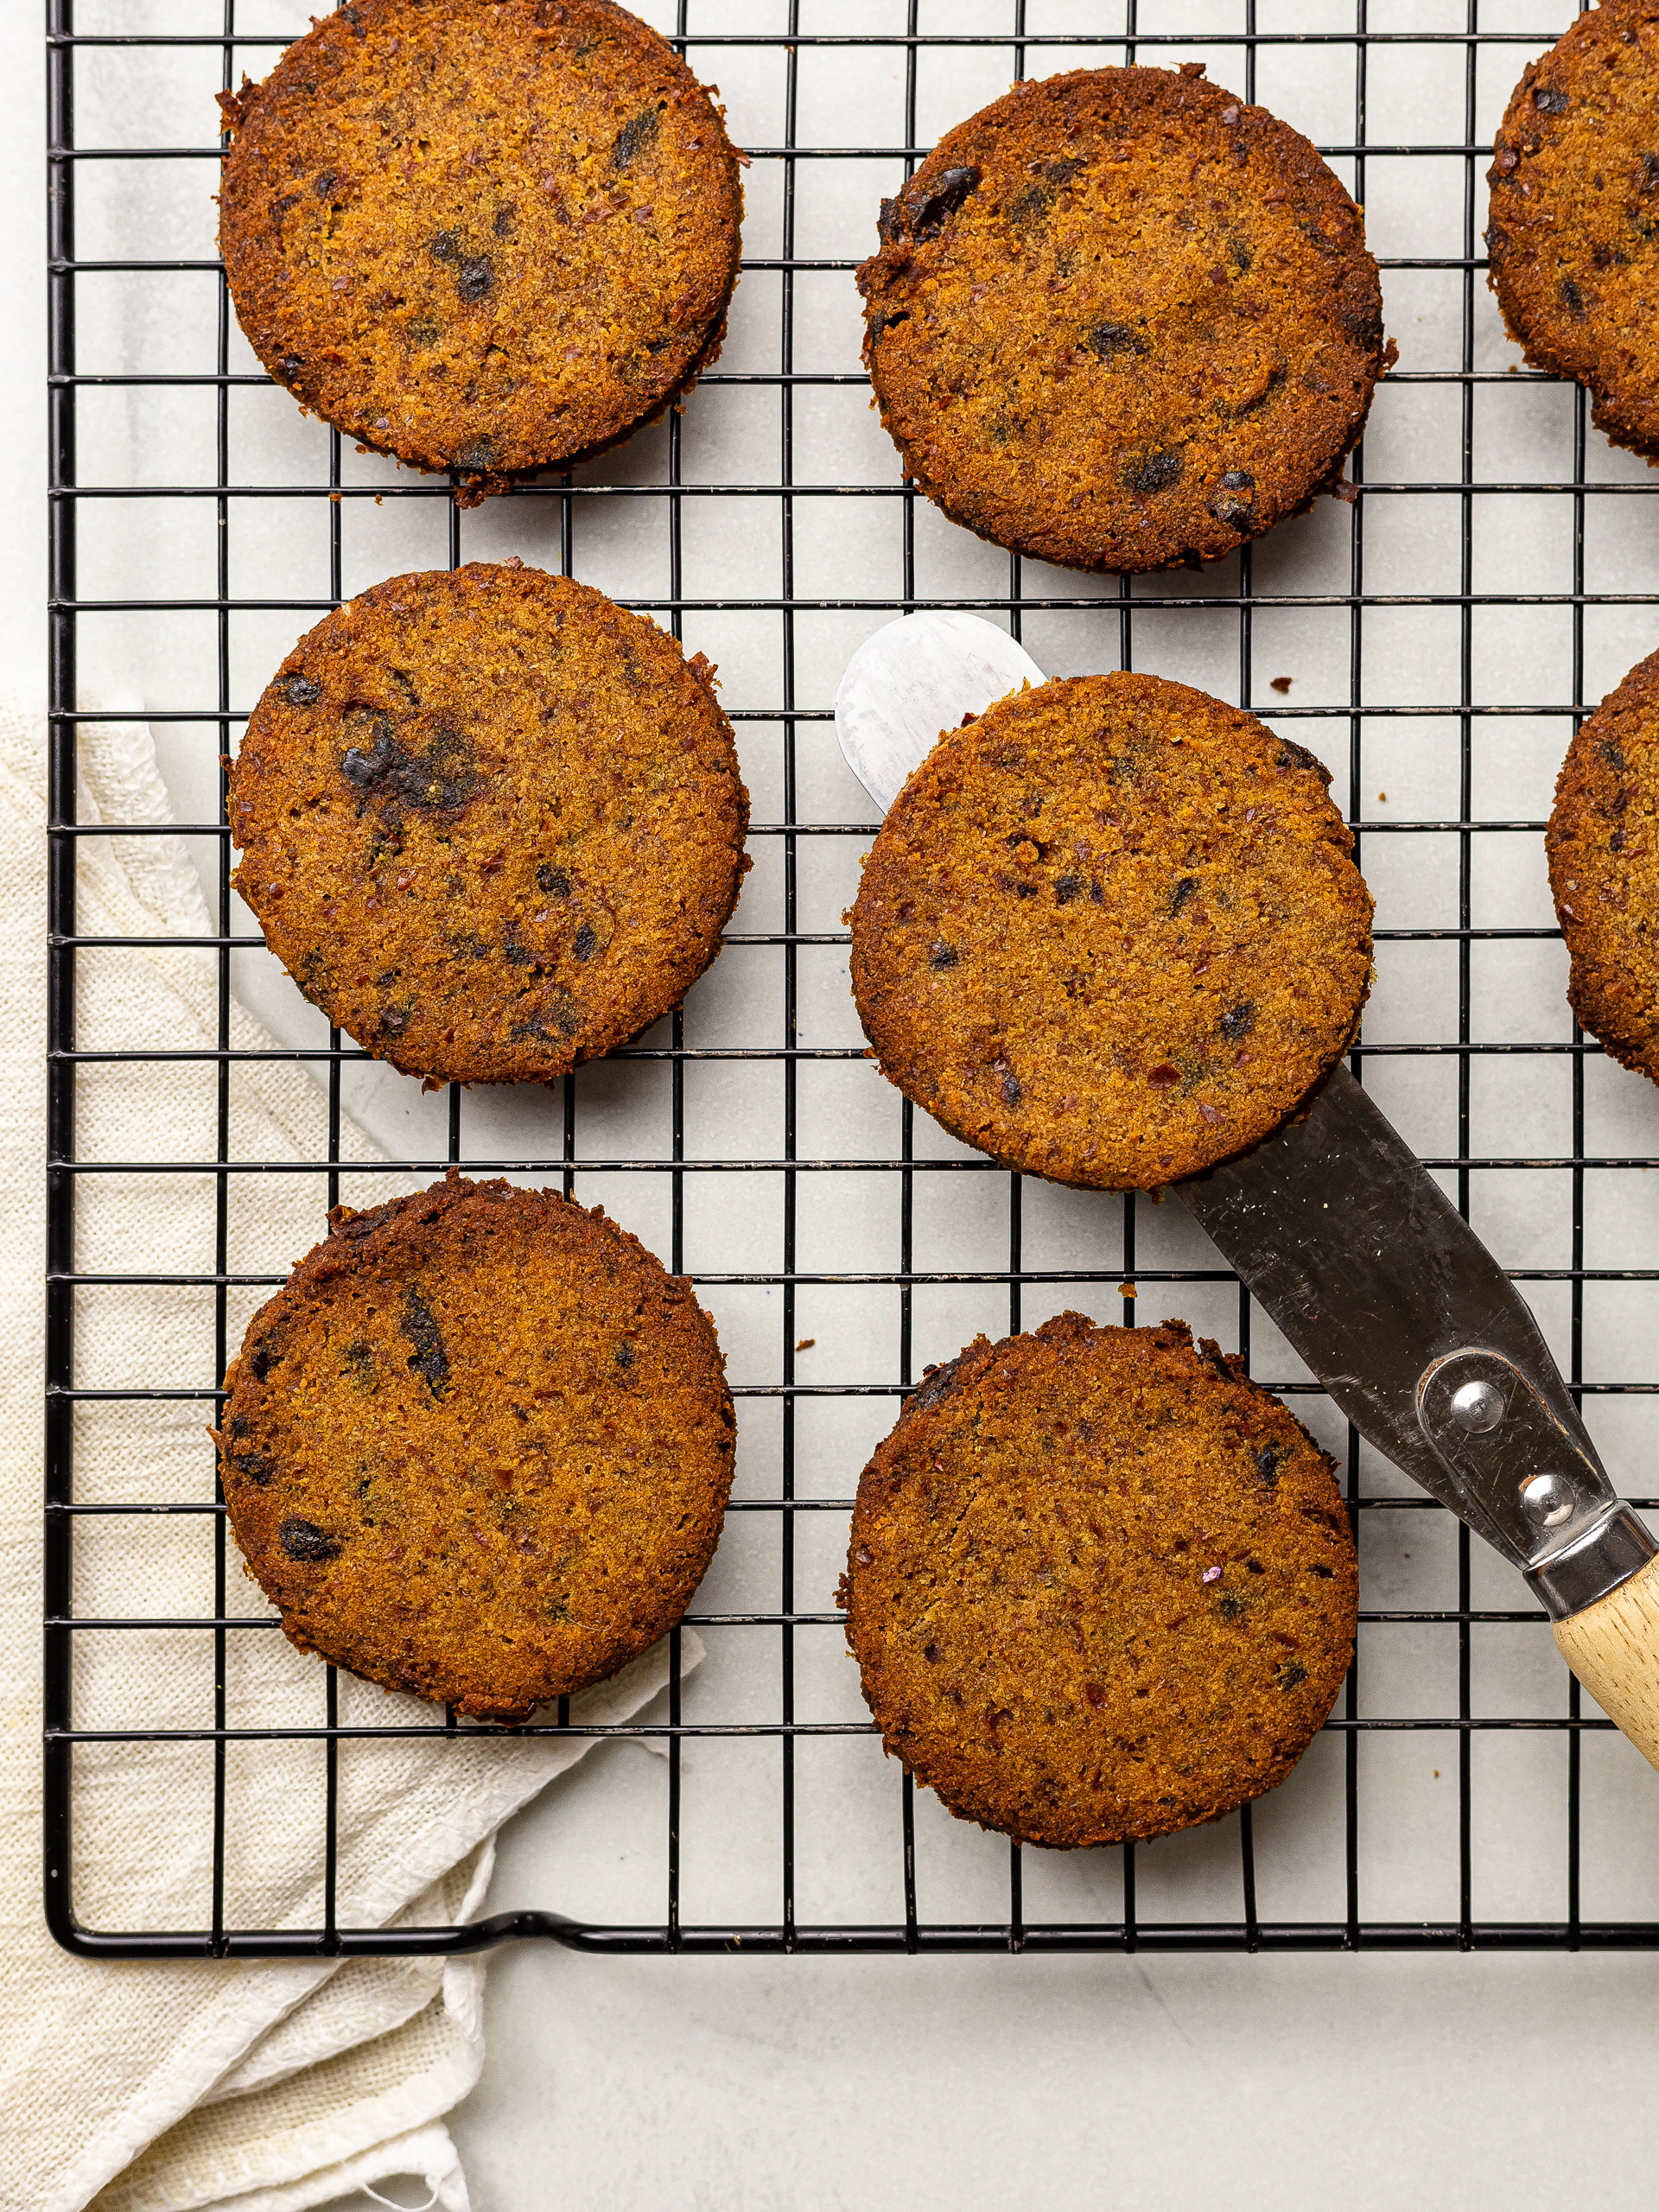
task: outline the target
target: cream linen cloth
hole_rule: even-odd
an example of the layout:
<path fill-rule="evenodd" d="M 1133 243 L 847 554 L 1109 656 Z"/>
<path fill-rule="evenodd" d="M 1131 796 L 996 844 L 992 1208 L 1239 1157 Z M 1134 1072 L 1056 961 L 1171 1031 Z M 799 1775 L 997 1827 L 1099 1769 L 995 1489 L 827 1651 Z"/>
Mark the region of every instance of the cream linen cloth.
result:
<path fill-rule="evenodd" d="M 482 1961 L 92 1963 L 59 1951 L 41 1920 L 39 1667 L 45 1010 L 43 732 L 0 703 L 0 1004 L 10 1037 L 1 1102 L 0 1266 L 7 1330 L 0 1376 L 0 1899 L 7 2004 L 0 2042 L 0 2207 L 36 2212 L 184 2212 L 184 2207 L 295 2212 L 389 2175 L 420 2176 L 435 2206 L 466 2212 L 467 2186 L 442 2117 L 478 2077 Z M 342 1742 L 339 1755 L 339 1915 L 341 1924 L 434 1923 L 469 1916 L 483 1897 L 499 1824 L 588 1747 L 575 1739 Z M 120 1744 L 77 1751 L 74 1849 L 78 1916 L 101 1929 L 206 1926 L 210 1914 L 212 1746 Z M 315 1924 L 320 1917 L 323 1770 L 321 1745 L 267 1742 L 229 1747 L 226 1910 L 232 1925 Z M 106 1617 L 211 1613 L 213 1598 L 211 1516 L 78 1518 L 75 1611 Z M 212 1161 L 217 1151 L 214 1064 L 82 1065 L 77 1143 L 81 1160 Z M 76 1382 L 82 1387 L 213 1384 L 212 1290 L 122 1287 L 79 1294 Z M 212 1498 L 211 1400 L 81 1405 L 75 1446 L 78 1500 Z M 78 1040 L 83 1050 L 214 1042 L 218 979 L 210 952 L 162 949 L 79 955 Z M 76 1637 L 75 1719 L 87 1727 L 211 1726 L 213 1645 L 203 1633 L 165 1630 Z M 77 1265 L 82 1271 L 206 1271 L 214 1267 L 210 1176 L 89 1176 L 79 1182 Z M 86 935 L 207 934 L 209 913 L 181 839 L 81 839 L 78 927 Z M 281 1160 L 324 1157 L 327 1108 L 302 1065 L 233 1064 L 230 1088 L 232 1155 Z M 316 1176 L 229 1178 L 231 1271 L 281 1273 L 322 1233 L 326 1188 Z M 231 1632 L 226 1689 L 230 1726 L 317 1725 L 324 1719 L 322 1669 L 271 1629 Z M 83 821 L 170 821 L 147 728 L 138 722 L 82 726 Z M 658 1692 L 667 1675 L 661 1646 L 575 1704 L 579 1718 L 623 1719 Z M 430 1719 L 431 1709 L 340 1676 L 342 1723 Z M 231 1615 L 269 1611 L 232 1547 L 226 1594 Z M 345 1173 L 341 1196 L 359 1204 L 411 1185 Z M 265 1291 L 231 1292 L 231 1347 Z M 269 1041 L 233 1001 L 230 1035 L 238 1048 Z M 343 1128 L 346 1161 L 378 1156 L 359 1129 Z"/>

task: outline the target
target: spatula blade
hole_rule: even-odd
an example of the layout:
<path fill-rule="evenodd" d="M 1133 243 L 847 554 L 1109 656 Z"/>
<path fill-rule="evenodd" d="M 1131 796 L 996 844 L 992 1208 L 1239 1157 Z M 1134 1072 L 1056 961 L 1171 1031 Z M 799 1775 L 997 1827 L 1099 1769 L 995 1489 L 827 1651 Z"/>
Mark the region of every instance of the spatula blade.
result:
<path fill-rule="evenodd" d="M 1558 1619 L 1588 1605 L 1641 1569 L 1655 1548 L 1640 1520 L 1618 1499 L 1531 1313 L 1490 1253 L 1351 1074 L 1340 1065 L 1281 1128 L 1248 1153 L 1173 1187 L 1341 1410 L 1366 1438 L 1525 1573 Z M 849 765 L 884 812 L 942 734 L 1041 672 L 1015 641 L 976 617 L 955 612 L 909 615 L 876 632 L 850 663 L 836 699 L 837 728 Z"/>

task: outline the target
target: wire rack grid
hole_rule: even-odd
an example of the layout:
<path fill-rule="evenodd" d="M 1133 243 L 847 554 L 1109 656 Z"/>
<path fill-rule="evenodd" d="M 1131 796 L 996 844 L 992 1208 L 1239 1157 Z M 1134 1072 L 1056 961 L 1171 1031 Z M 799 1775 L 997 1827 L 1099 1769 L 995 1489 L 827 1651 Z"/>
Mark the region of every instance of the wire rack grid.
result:
<path fill-rule="evenodd" d="M 1178 1209 L 1026 1182 L 954 1145 L 869 1070 L 846 1001 L 841 906 L 872 826 L 835 753 L 829 699 L 849 646 L 899 611 L 949 603 L 1006 620 L 1056 674 L 1121 664 L 1179 675 L 1268 714 L 1332 766 L 1378 902 L 1378 985 L 1352 1060 L 1527 1289 L 1616 1471 L 1640 1447 L 1658 1376 L 1647 1171 L 1659 1156 L 1659 1114 L 1570 1022 L 1539 849 L 1549 783 L 1569 731 L 1641 650 L 1659 593 L 1646 474 L 1588 431 L 1584 395 L 1516 369 L 1485 296 L 1481 239 L 1491 125 L 1523 63 L 1560 30 L 1498 0 L 1424 10 L 1402 0 L 963 0 L 948 11 L 915 0 L 680 0 L 647 13 L 728 99 L 752 162 L 743 279 L 726 356 L 679 415 L 618 454 L 462 514 L 446 484 L 355 456 L 315 424 L 295 462 L 261 429 L 285 407 L 242 343 L 212 251 L 135 251 L 110 204 L 165 173 L 207 200 L 203 99 L 176 94 L 262 73 L 302 25 L 245 27 L 246 0 L 176 0 L 135 34 L 118 0 L 49 0 L 51 942 L 46 1685 L 46 1903 L 58 1942 L 93 1957 L 458 1952 L 530 1935 L 603 1951 L 1652 1947 L 1659 1937 L 1649 1777 L 1553 1661 L 1542 1618 L 1448 1516 L 1370 1455 Z M 249 1726 L 234 1694 L 238 1647 L 273 1625 L 242 1606 L 207 1444 L 192 1496 L 86 1495 L 75 1458 L 102 1410 L 212 1407 L 242 1322 L 281 1274 L 238 1264 L 237 1199 L 247 1179 L 292 1169 L 238 1147 L 233 1085 L 250 1056 L 312 1071 L 327 1138 L 303 1166 L 322 1205 L 417 1185 L 454 1160 L 601 1195 L 699 1288 L 732 1355 L 744 1450 L 722 1555 L 687 1619 L 712 1656 L 695 1671 L 675 1630 L 663 1698 L 625 1724 L 545 1714 L 508 1737 L 634 1738 L 665 1758 L 588 1759 L 507 1874 L 502 1910 L 466 1926 L 353 1927 L 337 1911 L 341 1779 L 363 1738 L 480 1734 L 400 1706 L 361 1720 L 335 1673 L 306 1662 L 309 1717 Z M 370 1164 L 341 1153 L 365 1058 L 337 1030 L 249 1052 L 232 1043 L 232 1002 L 262 954 L 232 891 L 221 767 L 264 676 L 300 630 L 379 574 L 517 549 L 644 608 L 721 663 L 756 803 L 755 871 L 721 963 L 668 1023 L 552 1095 L 533 1142 L 492 1146 L 475 1099 L 452 1087 L 400 1155 Z M 1357 1662 L 1319 1744 L 1275 1796 L 1198 1834 L 1063 1860 L 957 1827 L 880 1756 L 840 1646 L 833 1575 L 857 1470 L 925 1361 L 1078 1301 L 1132 1324 L 1149 1295 L 1236 1346 L 1338 1452 L 1362 1554 Z M 1083 579 L 979 547 L 918 502 L 868 415 L 849 271 L 874 235 L 874 211 L 944 126 L 1017 78 L 1084 64 L 1190 60 L 1310 130 L 1367 209 L 1402 353 L 1342 498 L 1204 575 Z M 143 664 L 143 711 L 174 785 L 209 800 L 181 820 L 210 895 L 217 1041 L 89 1045 L 76 1026 L 87 964 L 150 942 L 76 934 L 82 847 L 112 827 L 78 815 L 77 740 L 131 709 L 87 703 L 128 658 Z M 193 1746 L 213 1854 L 197 1922 L 127 1929 L 81 1907 L 76 1759 L 117 1746 L 124 1757 Z M 263 1926 L 238 1910 L 232 1758 L 276 1737 L 316 1745 L 321 1910 L 302 1924 Z M 114 1160 L 77 1151 L 77 1100 L 91 1072 L 133 1062 L 208 1072 L 212 1159 Z M 99 1272 L 81 1259 L 88 1182 L 173 1176 L 200 1192 L 203 1264 Z M 80 1710 L 77 1648 L 165 1631 L 211 1655 L 198 1725 Z M 80 1553 L 141 1526 L 162 1543 L 210 1532 L 212 1606 L 164 1620 L 80 1605 Z M 100 1292 L 135 1287 L 196 1303 L 201 1354 L 194 1381 L 86 1380 Z M 190 407 L 212 458 L 192 474 L 155 450 L 149 406 Z M 182 301 L 172 355 L 111 353 L 110 334 Z M 127 469 L 82 474 L 114 404 L 128 408 Z M 285 569 L 272 527 L 305 542 Z"/>

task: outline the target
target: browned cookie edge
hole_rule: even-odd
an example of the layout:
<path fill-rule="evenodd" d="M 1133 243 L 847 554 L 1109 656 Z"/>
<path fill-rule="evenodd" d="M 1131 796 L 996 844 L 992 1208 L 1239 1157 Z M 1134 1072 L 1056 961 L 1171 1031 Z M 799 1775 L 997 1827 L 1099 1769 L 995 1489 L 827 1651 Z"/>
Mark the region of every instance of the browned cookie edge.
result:
<path fill-rule="evenodd" d="M 1630 817 L 1631 786 L 1619 734 L 1630 720 L 1659 723 L 1659 652 L 1637 664 L 1574 734 L 1560 772 L 1545 841 L 1551 892 L 1571 962 L 1567 999 L 1577 1019 L 1620 1064 L 1659 1083 L 1659 1005 L 1641 1001 L 1632 984 L 1625 902 L 1611 893 L 1609 856 L 1617 857 L 1633 826 L 1651 835 L 1651 816 Z M 1659 791 L 1653 791 L 1651 804 L 1659 812 Z"/>

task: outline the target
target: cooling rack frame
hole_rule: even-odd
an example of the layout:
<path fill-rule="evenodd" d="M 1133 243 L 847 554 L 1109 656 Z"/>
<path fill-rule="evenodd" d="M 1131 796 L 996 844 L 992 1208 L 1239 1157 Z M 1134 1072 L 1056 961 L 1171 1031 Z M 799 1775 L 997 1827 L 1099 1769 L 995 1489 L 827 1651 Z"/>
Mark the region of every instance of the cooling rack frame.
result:
<path fill-rule="evenodd" d="M 1354 454 L 1347 592 L 1298 602 L 1347 610 L 1351 696 L 1344 708 L 1293 708 L 1274 702 L 1274 716 L 1348 722 L 1354 829 L 1363 842 L 1413 830 L 1457 837 L 1460 861 L 1456 925 L 1379 931 L 1378 938 L 1452 938 L 1458 943 L 1459 1025 L 1456 1042 L 1368 1045 L 1362 1037 L 1351 1064 L 1360 1075 L 1377 1052 L 1451 1052 L 1458 1061 L 1458 1151 L 1427 1164 L 1447 1172 L 1466 1213 L 1471 1173 L 1494 1166 L 1567 1169 L 1573 1182 L 1572 1264 L 1566 1269 L 1516 1269 L 1522 1282 L 1567 1278 L 1572 1287 L 1570 1382 L 1580 1398 L 1586 1281 L 1659 1270 L 1595 1270 L 1586 1266 L 1586 1175 L 1601 1168 L 1659 1165 L 1586 1155 L 1584 1064 L 1599 1048 L 1575 1028 L 1566 1041 L 1493 1044 L 1471 1035 L 1471 947 L 1478 940 L 1553 932 L 1480 928 L 1471 920 L 1474 842 L 1543 825 L 1475 817 L 1471 791 L 1471 731 L 1493 713 L 1570 713 L 1573 728 L 1595 702 L 1584 698 L 1585 512 L 1587 499 L 1659 490 L 1586 479 L 1586 404 L 1577 392 L 1572 481 L 1484 482 L 1474 473 L 1476 388 L 1504 372 L 1475 365 L 1475 292 L 1489 147 L 1475 142 L 1477 58 L 1484 47 L 1516 48 L 1519 61 L 1551 34 L 1481 30 L 1478 0 L 1463 0 L 1462 26 L 1430 32 L 1374 30 L 1357 0 L 1352 29 L 1293 33 L 1257 28 L 1258 0 L 1241 0 L 1236 32 L 1142 30 L 1135 0 L 1119 0 L 1118 28 L 1065 35 L 1027 29 L 1026 0 L 1009 0 L 1005 32 L 922 33 L 918 0 L 908 0 L 906 29 L 830 34 L 800 28 L 800 0 L 789 0 L 784 29 L 749 34 L 695 30 L 680 0 L 674 43 L 702 60 L 747 46 L 782 51 L 785 128 L 780 144 L 751 149 L 782 168 L 782 251 L 744 261 L 779 276 L 780 327 L 775 369 L 715 370 L 704 383 L 775 387 L 781 434 L 779 481 L 756 485 L 682 483 L 679 421 L 671 422 L 661 485 L 575 485 L 568 478 L 518 488 L 506 496 L 562 502 L 564 569 L 570 568 L 575 503 L 647 496 L 661 499 L 668 518 L 666 597 L 632 601 L 663 617 L 678 635 L 685 613 L 680 520 L 685 501 L 741 496 L 779 501 L 783 550 L 777 595 L 743 603 L 776 617 L 784 655 L 779 700 L 734 716 L 777 725 L 783 733 L 783 818 L 755 826 L 782 846 L 783 928 L 779 1040 L 772 1046 L 706 1052 L 687 1046 L 680 1014 L 668 1046 L 635 1046 L 620 1057 L 667 1061 L 673 1141 L 661 1159 L 586 1159 L 578 1147 L 573 1079 L 564 1082 L 564 1147 L 544 1168 L 568 1192 L 582 1173 L 630 1170 L 672 1179 L 672 1248 L 662 1256 L 683 1273 L 683 1195 L 689 1176 L 741 1173 L 751 1164 L 687 1157 L 683 1072 L 690 1062 L 723 1056 L 779 1065 L 785 1097 L 782 1160 L 753 1163 L 784 1180 L 782 1251 L 775 1271 L 696 1280 L 767 1284 L 779 1293 L 782 1381 L 738 1393 L 782 1400 L 779 1496 L 738 1503 L 779 1516 L 780 1583 L 775 1608 L 690 1623 L 777 1630 L 781 1671 L 775 1724 L 689 1724 L 681 1716 L 679 1630 L 673 1632 L 666 1719 L 611 1729 L 553 1719 L 506 1733 L 654 1734 L 669 1756 L 664 1913 L 659 1923 L 602 1925 L 547 1911 L 509 1911 L 467 1925 L 396 1929 L 340 1926 L 333 1846 L 339 1743 L 373 1731 L 342 1726 L 331 1669 L 324 1725 L 307 1731 L 227 1727 L 224 1682 L 227 1638 L 270 1626 L 227 1611 L 227 1535 L 222 1506 L 88 1506 L 73 1490 L 73 1417 L 88 1396 L 194 1397 L 208 1410 L 213 1390 L 164 1393 L 79 1391 L 74 1382 L 76 839 L 104 832 L 76 819 L 76 727 L 99 718 L 77 709 L 77 516 L 82 501 L 124 488 L 80 484 L 77 467 L 77 394 L 90 385 L 199 383 L 216 388 L 218 480 L 212 485 L 143 486 L 143 496 L 216 503 L 219 527 L 219 696 L 214 708 L 151 711 L 151 721 L 215 722 L 225 743 L 246 714 L 232 704 L 230 504 L 250 498 L 327 498 L 330 502 L 331 596 L 278 603 L 313 620 L 340 599 L 342 503 L 371 496 L 447 502 L 451 566 L 461 558 L 461 516 L 442 479 L 372 486 L 342 481 L 340 438 L 332 434 L 327 484 L 255 486 L 232 477 L 228 392 L 266 379 L 231 369 L 229 300 L 217 261 L 94 262 L 75 253 L 75 175 L 80 163 L 121 158 L 199 157 L 204 148 L 101 149 L 76 143 L 76 67 L 90 49 L 189 45 L 219 51 L 227 88 L 244 67 L 258 73 L 283 41 L 238 26 L 238 0 L 225 0 L 217 34 L 77 34 L 73 0 L 48 0 L 50 863 L 44 1903 L 54 1937 L 87 1958 L 242 1958 L 467 1953 L 520 1937 L 545 1937 L 593 1953 L 1649 1948 L 1659 1946 L 1659 1920 L 1586 1920 L 1580 1914 L 1580 1748 L 1584 1733 L 1611 1724 L 1582 1711 L 1571 1684 L 1555 1718 L 1492 1718 L 1471 1710 L 1471 1634 L 1484 1623 L 1537 1621 L 1542 1612 L 1478 1610 L 1471 1604 L 1470 1532 L 1459 1527 L 1456 1607 L 1413 1613 L 1362 1611 L 1362 1621 L 1432 1620 L 1455 1628 L 1459 1646 L 1457 1713 L 1396 1719 L 1363 1713 L 1352 1674 L 1326 1727 L 1340 1738 L 1344 1762 L 1346 1911 L 1304 1923 L 1257 1913 L 1252 1808 L 1239 1815 L 1238 1913 L 1233 1919 L 1185 1923 L 1142 1920 L 1135 1910 L 1135 1847 L 1122 1850 L 1122 1909 L 1114 1920 L 1066 1923 L 1027 1919 L 1018 1846 L 1009 1846 L 1006 1916 L 970 1924 L 925 1921 L 918 1911 L 914 1802 L 906 1775 L 893 1847 L 902 1854 L 905 1910 L 901 1920 L 868 1925 L 814 1924 L 796 1913 L 794 1745 L 804 1736 L 869 1732 L 796 1719 L 792 1648 L 797 1631 L 836 1618 L 800 1609 L 794 1577 L 794 1516 L 849 1502 L 795 1497 L 795 1405 L 819 1386 L 795 1372 L 796 1292 L 823 1281 L 880 1282 L 895 1288 L 899 1310 L 891 1382 L 855 1387 L 897 1402 L 913 1383 L 912 1291 L 951 1279 L 917 1268 L 912 1250 L 917 1179 L 938 1173 L 988 1174 L 1007 1188 L 1007 1264 L 972 1280 L 1006 1285 L 1011 1329 L 1020 1326 L 1022 1292 L 1061 1281 L 1112 1286 L 1231 1281 L 1226 1270 L 1139 1270 L 1135 1264 L 1135 1205 L 1125 1199 L 1122 1266 L 1060 1274 L 1024 1263 L 1020 1182 L 987 1162 L 918 1155 L 912 1108 L 902 1107 L 901 1141 L 893 1158 L 838 1161 L 802 1156 L 797 1141 L 797 1070 L 804 1060 L 860 1056 L 798 1042 L 798 953 L 839 938 L 798 927 L 798 856 L 801 839 L 868 836 L 868 827 L 795 819 L 798 728 L 829 714 L 797 702 L 794 623 L 801 610 L 940 604 L 916 594 L 915 490 L 909 484 L 825 486 L 799 476 L 794 394 L 810 385 L 863 384 L 855 372 L 796 371 L 793 359 L 794 278 L 854 264 L 797 254 L 794 221 L 798 164 L 816 159 L 901 158 L 907 175 L 927 150 L 916 143 L 918 55 L 931 46 L 995 46 L 1007 51 L 1010 75 L 1065 67 L 1069 48 L 1109 48 L 1116 59 L 1179 60 L 1191 44 L 1230 51 L 1246 98 L 1254 98 L 1257 54 L 1294 41 L 1351 49 L 1356 87 L 1352 141 L 1320 149 L 1351 162 L 1362 201 L 1368 159 L 1422 153 L 1461 162 L 1462 251 L 1458 256 L 1383 260 L 1382 268 L 1459 271 L 1463 295 L 1462 362 L 1401 379 L 1456 385 L 1462 391 L 1462 469 L 1455 482 L 1366 483 L 1363 447 Z M 207 1513 L 215 1522 L 215 1613 L 190 1624 L 213 1638 L 218 1663 L 212 1724 L 171 1735 L 214 1748 L 213 1912 L 200 1929 L 105 1930 L 83 1924 L 73 1907 L 73 1762 L 77 1744 L 127 1737 L 149 1741 L 159 1732 L 75 1726 L 71 1672 L 76 1632 L 155 1624 L 77 1620 L 71 1608 L 74 1531 L 87 1512 Z M 1362 702 L 1365 613 L 1379 604 L 1456 607 L 1461 626 L 1461 696 L 1412 709 L 1454 721 L 1462 749 L 1456 817 L 1408 823 L 1358 819 L 1362 727 L 1389 709 Z M 319 1924 L 277 1930 L 227 1923 L 225 1908 L 226 1744 L 249 1736 L 314 1736 L 326 1747 L 329 1835 Z M 1380 1922 L 1362 1916 L 1357 1802 L 1363 1737 L 1389 1728 L 1439 1729 L 1455 1741 L 1459 1795 L 1459 1912 L 1432 1923 Z M 680 1912 L 681 1745 L 697 1734 L 761 1734 L 777 1739 L 782 1862 L 776 1920 L 745 1926 L 685 1923 Z M 1488 1729 L 1547 1728 L 1567 1738 L 1566 1912 L 1560 1920 L 1478 1920 L 1472 1912 L 1471 1742 Z M 197 272 L 218 289 L 217 367 L 210 376 L 130 378 L 81 374 L 76 365 L 76 278 L 88 270 Z M 796 597 L 792 503 L 805 494 L 899 499 L 904 508 L 904 589 L 896 596 L 830 601 Z M 904 55 L 907 92 L 903 147 L 817 147 L 797 142 L 798 75 L 804 53 L 826 47 L 887 47 Z M 1471 1153 L 1471 1063 L 1502 1052 L 1565 1052 L 1573 1065 L 1572 1154 L 1495 1160 Z M 815 1274 L 796 1265 L 795 1193 L 803 1175 L 888 1173 L 900 1179 L 900 1262 L 895 1271 L 855 1277 Z M 1475 495 L 1554 490 L 1572 497 L 1575 514 L 1573 589 L 1543 595 L 1476 590 L 1471 513 Z M 1494 706 L 1477 697 L 1471 643 L 1476 607 L 1538 603 L 1572 610 L 1571 707 Z M 1370 594 L 1365 589 L 1366 504 L 1376 497 L 1440 491 L 1461 501 L 1461 588 L 1455 594 Z M 1462 46 L 1466 114 L 1462 141 L 1408 147 L 1367 137 L 1369 57 L 1380 45 Z M 1058 599 L 1025 590 L 1019 556 L 1010 557 L 1007 592 L 949 601 L 1007 620 L 1072 603 L 1115 619 L 1122 665 L 1132 665 L 1135 617 L 1150 608 L 1236 607 L 1241 704 L 1253 702 L 1251 551 L 1241 556 L 1236 592 L 1190 594 L 1176 578 L 1121 579 L 1116 601 Z M 227 1179 L 259 1164 L 228 1158 L 230 957 L 239 944 L 214 937 L 220 975 L 215 1297 L 217 1372 L 230 1351 L 226 1263 Z M 1351 1429 L 1344 1482 L 1352 1516 L 1382 1510 L 1442 1512 L 1427 1498 L 1379 1499 L 1361 1495 L 1357 1439 Z M 362 1056 L 335 1031 L 324 1048 L 284 1054 L 327 1062 L 331 1127 L 337 1138 L 343 1064 Z M 451 1088 L 448 1156 L 388 1166 L 439 1172 L 462 1155 L 460 1094 Z M 228 914 L 229 833 L 224 821 L 182 826 L 217 842 L 221 914 Z M 1239 1291 L 1241 1347 L 1249 1352 L 1249 1300 Z M 339 1194 L 338 1145 L 327 1159 L 330 1202 Z M 453 1713 L 426 1732 L 452 1737 Z"/>

